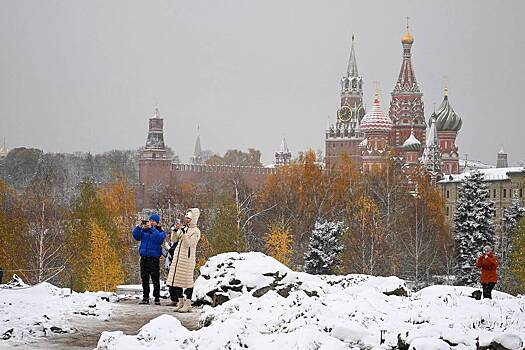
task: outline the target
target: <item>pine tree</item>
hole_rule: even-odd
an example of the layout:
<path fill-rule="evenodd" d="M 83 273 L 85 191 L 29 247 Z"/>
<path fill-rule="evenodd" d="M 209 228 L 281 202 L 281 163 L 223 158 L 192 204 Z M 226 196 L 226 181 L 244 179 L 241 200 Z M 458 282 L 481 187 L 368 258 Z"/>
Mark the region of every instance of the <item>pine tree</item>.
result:
<path fill-rule="evenodd" d="M 344 246 L 341 239 L 344 232 L 344 227 L 342 222 L 330 222 L 326 221 L 322 222 L 318 219 L 315 224 L 314 229 L 311 234 L 308 248 L 305 253 L 305 272 L 313 274 L 328 274 L 333 273 L 339 262 L 339 255 L 343 250 Z"/>
<path fill-rule="evenodd" d="M 269 225 L 269 232 L 266 237 L 266 249 L 268 254 L 273 257 L 280 262 L 286 265 L 289 265 L 291 261 L 292 249 L 292 245 L 293 241 L 291 235 L 289 227 L 283 225 L 278 224 L 274 225 Z"/>
<path fill-rule="evenodd" d="M 499 269 L 501 285 L 503 290 L 507 290 L 512 283 L 511 278 L 512 280 L 511 265 L 511 259 L 513 247 L 511 236 L 514 231 L 525 214 L 525 208 L 521 206 L 521 202 L 516 192 L 514 193 L 511 206 L 503 210 L 503 215 L 502 219 L 501 232 L 497 246 L 497 252 L 500 262 L 500 269 Z"/>
<path fill-rule="evenodd" d="M 88 290 L 97 291 L 115 291 L 117 286 L 123 282 L 124 278 L 124 273 L 121 266 L 120 261 L 115 251 L 111 246 L 108 236 L 100 226 L 93 222 L 90 225 L 91 234 L 90 239 L 91 247 L 86 286 Z"/>
<path fill-rule="evenodd" d="M 472 171 L 471 174 L 464 179 L 458 191 L 458 200 L 456 206 L 456 211 L 454 216 L 455 232 L 455 239 L 457 251 L 456 262 L 456 283 L 460 285 L 473 285 L 477 283 L 479 279 L 479 273 L 475 265 L 475 263 L 484 246 L 487 245 L 494 246 L 494 228 L 492 220 L 495 212 L 494 203 L 489 200 L 489 193 L 488 186 L 483 181 L 483 175 L 478 171 Z"/>

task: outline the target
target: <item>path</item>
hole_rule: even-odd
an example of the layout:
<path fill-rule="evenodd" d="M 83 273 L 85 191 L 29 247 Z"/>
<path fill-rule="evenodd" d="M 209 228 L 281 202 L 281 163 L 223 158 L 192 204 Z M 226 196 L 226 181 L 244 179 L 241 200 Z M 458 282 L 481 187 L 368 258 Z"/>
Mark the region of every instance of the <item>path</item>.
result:
<path fill-rule="evenodd" d="M 95 349 L 101 333 L 104 331 L 113 331 L 120 330 L 127 334 L 137 334 L 140 328 L 154 318 L 164 314 L 168 314 L 178 318 L 182 325 L 191 330 L 194 330 L 198 328 L 199 311 L 184 314 L 173 312 L 173 307 L 163 305 L 159 306 L 153 305 L 138 305 L 136 300 L 127 300 L 113 303 L 111 316 L 108 321 L 101 321 L 85 317 L 75 317 L 71 319 L 70 325 L 78 330 L 76 333 L 51 336 L 50 337 L 38 339 L 35 343 L 13 347 L 12 349 L 27 350 L 36 348 L 53 350 L 62 349 Z M 161 301 L 165 304 L 169 302 L 165 300 Z"/>

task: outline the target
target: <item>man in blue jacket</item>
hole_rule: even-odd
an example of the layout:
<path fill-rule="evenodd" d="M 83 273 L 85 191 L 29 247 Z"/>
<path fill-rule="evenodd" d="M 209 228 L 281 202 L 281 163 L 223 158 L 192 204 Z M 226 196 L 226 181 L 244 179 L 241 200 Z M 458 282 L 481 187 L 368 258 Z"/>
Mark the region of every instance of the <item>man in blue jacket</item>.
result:
<path fill-rule="evenodd" d="M 141 241 L 139 251 L 141 257 L 140 262 L 141 276 L 143 291 L 143 300 L 138 304 L 149 304 L 150 285 L 149 283 L 150 275 L 153 285 L 153 295 L 155 299 L 155 304 L 160 306 L 160 258 L 162 251 L 162 244 L 165 238 L 165 233 L 161 230 L 160 232 L 156 227 L 160 222 L 160 216 L 157 214 L 152 214 L 147 222 L 142 222 L 134 228 L 132 233 L 135 240 Z"/>

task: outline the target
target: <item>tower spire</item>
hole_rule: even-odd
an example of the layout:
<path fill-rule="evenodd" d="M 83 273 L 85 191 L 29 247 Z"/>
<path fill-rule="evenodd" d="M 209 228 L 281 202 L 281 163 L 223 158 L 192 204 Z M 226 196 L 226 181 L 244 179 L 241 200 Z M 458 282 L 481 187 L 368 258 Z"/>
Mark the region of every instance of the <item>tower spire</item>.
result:
<path fill-rule="evenodd" d="M 356 36 L 352 35 L 352 39 L 351 50 L 348 63 L 347 70 L 347 76 L 357 78 L 358 76 L 358 72 L 356 60 L 355 55 L 354 43 L 355 37 Z"/>
<path fill-rule="evenodd" d="M 202 162 L 202 150 L 200 136 L 200 125 L 197 125 L 197 135 L 195 143 L 194 152 L 192 159 L 192 162 L 195 164 L 201 164 Z"/>

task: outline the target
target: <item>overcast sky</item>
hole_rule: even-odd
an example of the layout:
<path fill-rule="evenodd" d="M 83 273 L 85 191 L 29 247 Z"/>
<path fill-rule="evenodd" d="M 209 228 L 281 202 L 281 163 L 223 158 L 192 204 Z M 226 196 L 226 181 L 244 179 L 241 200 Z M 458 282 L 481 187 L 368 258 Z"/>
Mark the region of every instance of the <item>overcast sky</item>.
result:
<path fill-rule="evenodd" d="M 412 51 L 416 76 L 424 96 L 426 118 L 442 100 L 443 76 L 447 76 L 451 105 L 463 119 L 463 127 L 458 136 L 461 157 L 494 163 L 501 143 L 509 154 L 511 165 L 525 161 L 524 135 L 525 123 L 523 89 L 525 81 L 525 25 L 523 20 L 525 1 L 304 1 L 224 1 L 220 0 L 200 1 L 3 1 L 0 5 L 0 137 L 5 137 L 8 147 L 37 147 L 49 152 L 89 151 L 97 153 L 115 149 L 129 149 L 145 145 L 148 120 L 157 104 L 165 121 L 165 141 L 185 162 L 191 154 L 199 124 L 203 148 L 222 153 L 231 148 L 256 148 L 262 150 L 264 162 L 270 164 L 284 134 L 293 153 L 310 148 L 324 150 L 324 131 L 329 121 L 334 121 L 340 90 L 339 82 L 348 60 L 352 32 L 356 37 L 356 54 L 359 72 L 364 77 L 365 103 L 370 107 L 375 81 L 380 82 L 383 108 L 387 110 L 392 89 L 399 73 L 402 57 L 401 37 L 408 15 L 415 40 Z"/>

